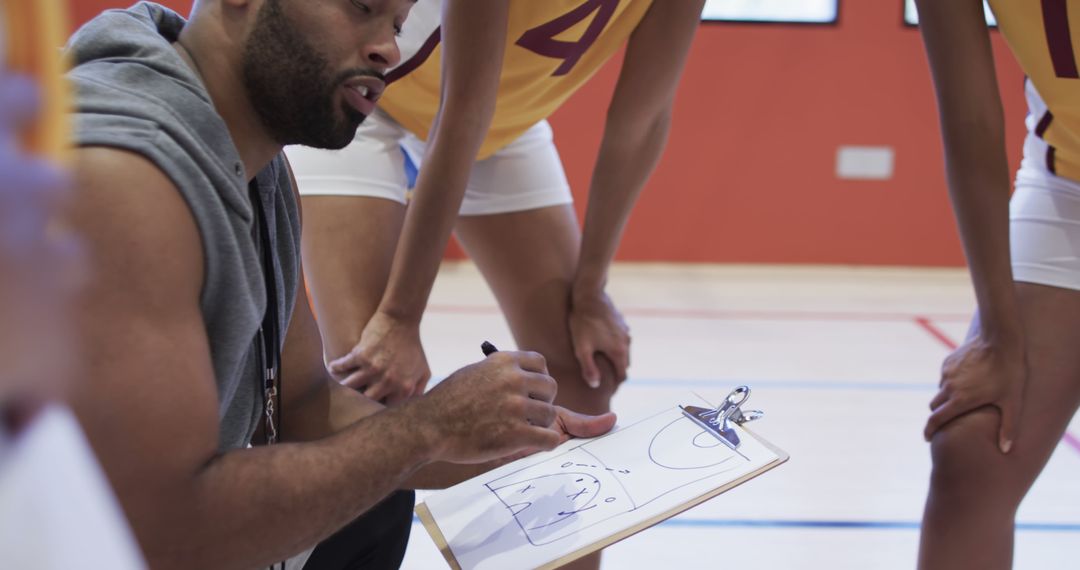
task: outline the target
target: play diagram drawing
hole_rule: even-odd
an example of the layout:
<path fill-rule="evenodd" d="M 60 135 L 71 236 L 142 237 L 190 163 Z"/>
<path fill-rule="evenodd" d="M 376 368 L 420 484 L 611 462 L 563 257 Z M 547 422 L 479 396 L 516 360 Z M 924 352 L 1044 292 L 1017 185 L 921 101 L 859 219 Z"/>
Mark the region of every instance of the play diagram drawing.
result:
<path fill-rule="evenodd" d="M 671 408 L 591 440 L 572 440 L 555 450 L 520 460 L 447 490 L 433 494 L 425 502 L 462 568 L 528 568 L 541 566 L 543 560 L 555 560 L 614 533 L 641 523 L 754 471 L 777 459 L 777 455 L 750 436 L 743 438 L 744 443 L 736 452 L 684 416 L 676 405 Z"/>
<path fill-rule="evenodd" d="M 603 438 L 584 443 L 565 452 L 485 484 L 509 510 L 529 542 L 535 545 L 552 542 L 619 514 L 635 510 L 687 484 L 734 469 L 748 460 L 738 455 L 685 417 L 671 419 L 668 414 L 659 414 L 620 431 L 620 437 Z"/>

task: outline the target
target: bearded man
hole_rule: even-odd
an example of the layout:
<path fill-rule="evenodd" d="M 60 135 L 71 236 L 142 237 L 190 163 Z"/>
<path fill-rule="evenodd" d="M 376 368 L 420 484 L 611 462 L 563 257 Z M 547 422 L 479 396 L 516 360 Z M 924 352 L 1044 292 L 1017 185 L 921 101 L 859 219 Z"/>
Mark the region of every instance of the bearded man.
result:
<path fill-rule="evenodd" d="M 77 305 L 78 332 L 88 360 L 71 399 L 152 568 L 259 568 L 288 559 L 293 568 L 390 568 L 399 566 L 411 524 L 412 488 L 448 485 L 521 453 L 552 448 L 570 436 L 596 436 L 614 425 L 613 415 L 580 416 L 553 405 L 556 387 L 540 354 L 497 353 L 452 375 L 426 395 L 390 409 L 336 382 L 325 369 L 321 341 L 305 295 L 300 260 L 300 213 L 290 170 L 281 150 L 288 143 L 338 149 L 348 144 L 384 89 L 383 73 L 400 60 L 396 39 L 414 0 L 199 0 L 189 20 L 149 2 L 105 13 L 83 27 L 68 44 L 76 93 L 76 160 L 73 226 L 85 244 L 90 277 Z"/>

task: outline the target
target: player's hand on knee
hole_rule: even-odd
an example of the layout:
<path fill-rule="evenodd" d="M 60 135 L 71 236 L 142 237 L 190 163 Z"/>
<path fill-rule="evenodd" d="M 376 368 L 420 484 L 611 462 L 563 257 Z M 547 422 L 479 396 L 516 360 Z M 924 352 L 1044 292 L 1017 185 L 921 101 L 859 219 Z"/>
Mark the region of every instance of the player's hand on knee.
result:
<path fill-rule="evenodd" d="M 924 435 L 927 440 L 951 421 L 976 409 L 986 406 L 993 406 L 999 409 L 1001 418 L 998 436 L 999 448 L 1003 453 L 1008 453 L 1018 434 L 1018 422 L 1023 403 L 1023 391 L 1027 375 L 1024 345 L 1022 340 L 1009 342 L 988 342 L 979 336 L 975 336 L 948 356 L 943 364 L 940 390 L 930 403 L 931 415 L 924 429 Z"/>
<path fill-rule="evenodd" d="M 329 363 L 329 371 L 342 383 L 361 392 L 370 399 L 392 405 L 424 392 L 431 375 L 420 339 L 418 326 L 396 320 L 381 313 L 376 313 L 366 326 L 357 345 L 347 354 Z"/>
<path fill-rule="evenodd" d="M 562 441 L 558 429 L 552 426 L 557 417 L 556 407 L 552 404 L 557 388 L 554 379 L 548 375 L 544 358 L 535 352 L 499 352 L 478 363 L 465 367 L 440 383 L 425 396 L 411 404 L 412 411 L 421 417 L 417 419 L 434 428 L 441 448 L 438 459 L 462 463 L 477 463 L 505 457 L 526 450 L 552 449 Z"/>
<path fill-rule="evenodd" d="M 599 388 L 602 376 L 601 358 L 605 358 L 610 363 L 615 383 L 625 381 L 630 363 L 629 351 L 631 339 L 628 326 L 622 315 L 605 292 L 599 294 L 573 295 L 568 323 L 575 355 L 587 384 L 594 388 Z"/>

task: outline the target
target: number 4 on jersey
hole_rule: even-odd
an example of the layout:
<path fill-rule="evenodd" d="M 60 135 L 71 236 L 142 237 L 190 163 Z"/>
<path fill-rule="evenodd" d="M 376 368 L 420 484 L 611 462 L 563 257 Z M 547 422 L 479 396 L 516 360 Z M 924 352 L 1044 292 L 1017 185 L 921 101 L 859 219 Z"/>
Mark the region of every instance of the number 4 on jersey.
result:
<path fill-rule="evenodd" d="M 1042 0 L 1043 15 L 1045 32 L 1053 66 L 1057 77 L 1064 78 L 1080 78 L 1072 42 L 1072 37 L 1068 17 L 1068 8 L 1066 0 Z"/>
<path fill-rule="evenodd" d="M 569 73 L 584 54 L 600 35 L 618 7 L 619 0 L 586 0 L 581 6 L 551 21 L 526 31 L 515 44 L 546 57 L 563 60 L 562 64 L 554 71 L 553 76 L 560 76 Z M 595 13 L 594 17 L 580 39 L 576 41 L 558 40 L 554 38 Z"/>

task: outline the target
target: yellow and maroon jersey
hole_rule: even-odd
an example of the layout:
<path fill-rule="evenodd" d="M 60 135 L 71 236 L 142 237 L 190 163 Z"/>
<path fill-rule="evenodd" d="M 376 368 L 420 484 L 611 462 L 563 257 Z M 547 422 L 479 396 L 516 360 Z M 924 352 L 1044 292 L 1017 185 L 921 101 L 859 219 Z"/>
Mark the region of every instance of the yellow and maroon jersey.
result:
<path fill-rule="evenodd" d="M 507 41 L 493 121 L 478 158 L 487 157 L 517 138 L 533 125 L 549 116 L 617 52 L 643 18 L 653 0 L 510 0 Z M 441 79 L 440 18 L 442 0 L 420 0 L 412 10 L 400 42 L 404 62 L 388 73 L 389 87 L 378 105 L 408 130 L 426 141 L 439 106 Z"/>
<path fill-rule="evenodd" d="M 1030 133 L 1046 142 L 1046 167 L 1052 172 L 1069 179 L 1080 181 L 1080 73 L 1078 69 L 1078 55 L 1080 51 L 1080 0 L 989 0 L 1000 29 L 1044 105 L 1038 104 L 1038 98 L 1029 97 L 1031 115 L 1028 120 Z"/>

